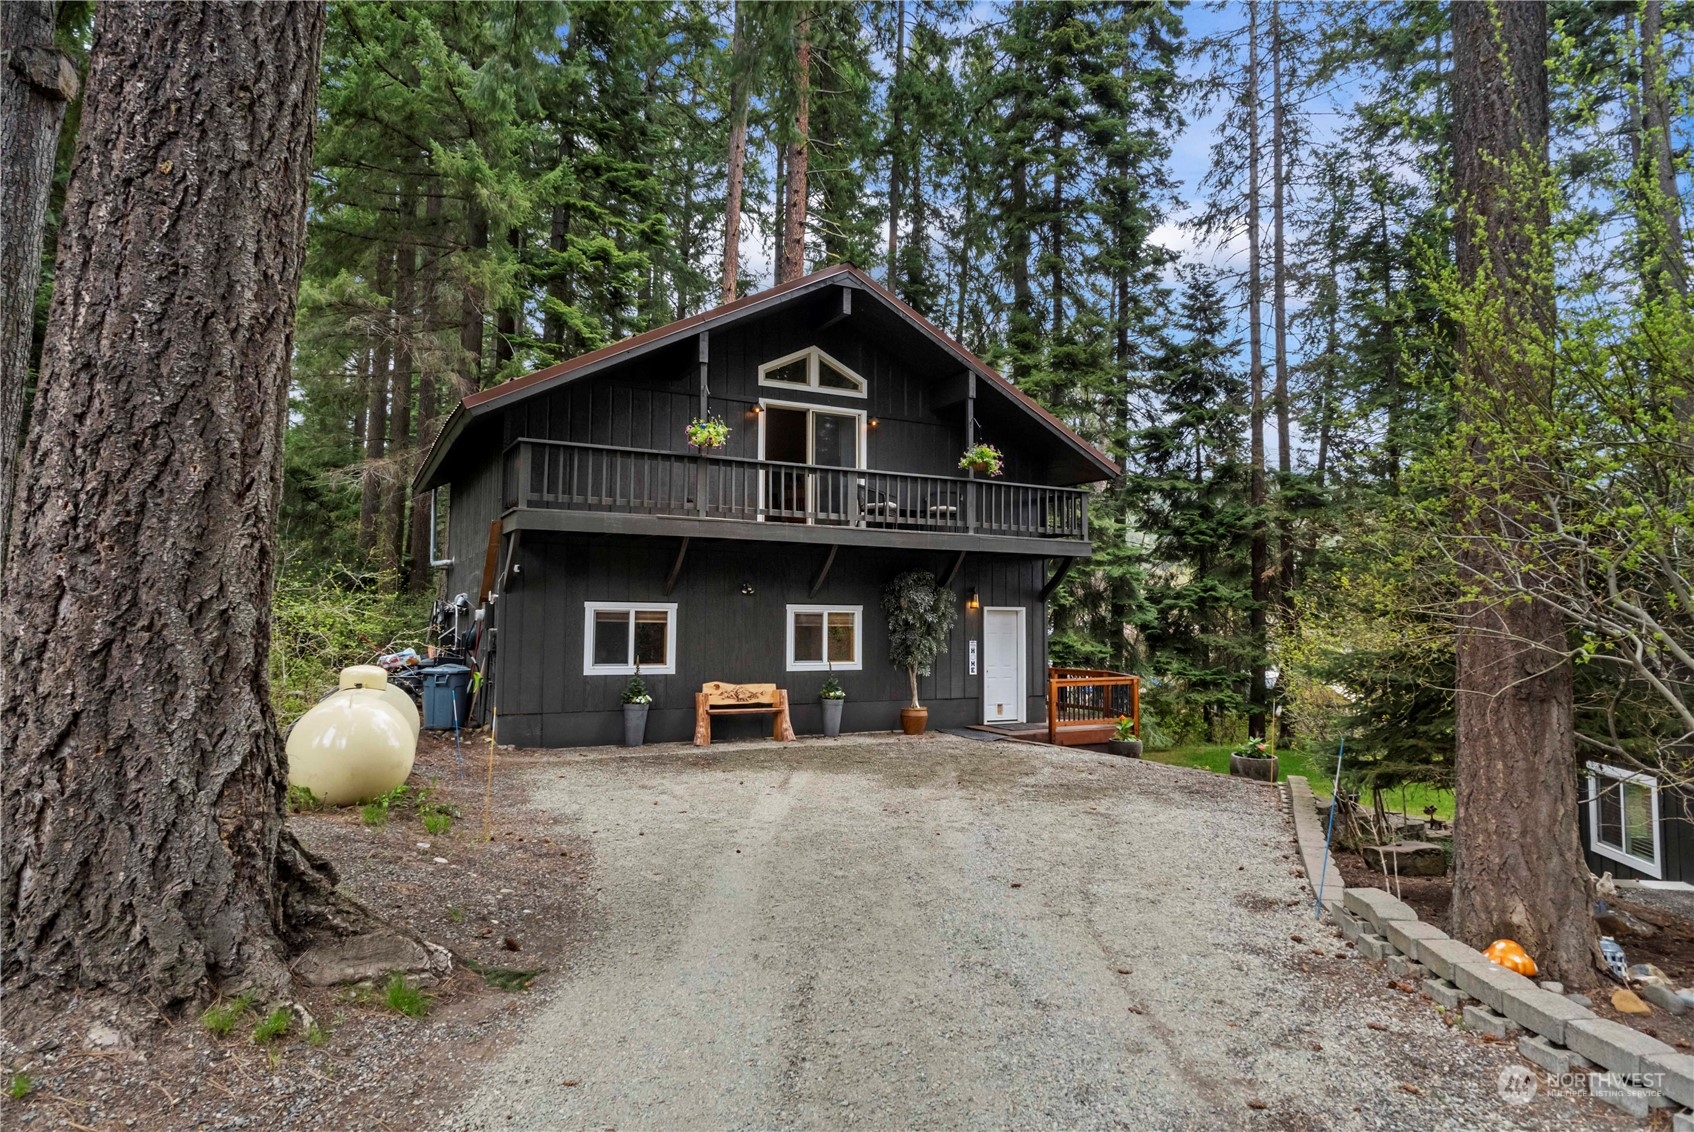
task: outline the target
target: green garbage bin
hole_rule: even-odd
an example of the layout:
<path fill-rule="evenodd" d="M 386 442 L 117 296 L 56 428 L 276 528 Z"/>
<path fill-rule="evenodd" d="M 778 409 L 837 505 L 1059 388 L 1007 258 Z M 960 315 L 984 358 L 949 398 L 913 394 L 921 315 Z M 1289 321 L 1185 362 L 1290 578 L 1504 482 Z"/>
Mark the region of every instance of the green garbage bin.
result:
<path fill-rule="evenodd" d="M 453 730 L 466 724 L 470 702 L 472 670 L 464 665 L 446 664 L 423 669 L 423 727 L 432 730 Z"/>

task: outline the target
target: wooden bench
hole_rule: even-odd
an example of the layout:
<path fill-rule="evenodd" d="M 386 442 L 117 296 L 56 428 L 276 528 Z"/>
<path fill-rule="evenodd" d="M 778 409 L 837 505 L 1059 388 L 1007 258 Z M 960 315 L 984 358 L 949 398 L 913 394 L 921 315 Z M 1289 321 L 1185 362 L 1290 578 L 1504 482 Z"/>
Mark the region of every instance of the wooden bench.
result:
<path fill-rule="evenodd" d="M 773 684 L 736 684 L 714 681 L 706 683 L 696 695 L 696 728 L 694 742 L 696 746 L 709 746 L 711 742 L 711 718 L 718 715 L 773 714 L 772 739 L 792 742 L 796 737 L 791 725 L 786 691 Z"/>

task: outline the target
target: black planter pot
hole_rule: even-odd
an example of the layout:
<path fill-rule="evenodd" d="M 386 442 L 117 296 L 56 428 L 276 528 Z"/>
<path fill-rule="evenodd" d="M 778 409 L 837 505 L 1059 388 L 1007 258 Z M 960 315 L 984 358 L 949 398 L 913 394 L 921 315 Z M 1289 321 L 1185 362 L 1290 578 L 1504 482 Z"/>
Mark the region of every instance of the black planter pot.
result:
<path fill-rule="evenodd" d="M 1142 741 L 1137 739 L 1127 740 L 1119 740 L 1114 739 L 1106 741 L 1109 753 L 1122 757 L 1135 758 L 1141 758 L 1143 747 Z"/>
<path fill-rule="evenodd" d="M 623 746 L 628 747 L 637 747 L 643 745 L 645 728 L 650 704 L 623 704 L 624 737 Z"/>
<path fill-rule="evenodd" d="M 1278 770 L 1278 760 L 1276 756 L 1258 758 L 1231 754 L 1230 759 L 1230 775 L 1271 783 L 1276 781 Z"/>
<path fill-rule="evenodd" d="M 842 715 L 845 698 L 820 698 L 822 712 L 823 734 L 827 737 L 838 737 L 840 733 Z"/>

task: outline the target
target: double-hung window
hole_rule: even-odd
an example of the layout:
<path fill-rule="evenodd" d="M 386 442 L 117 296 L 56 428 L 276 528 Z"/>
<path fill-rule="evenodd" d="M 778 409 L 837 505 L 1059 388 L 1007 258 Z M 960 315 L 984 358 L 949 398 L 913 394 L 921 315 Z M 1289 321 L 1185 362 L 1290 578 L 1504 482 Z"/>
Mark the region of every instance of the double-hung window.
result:
<path fill-rule="evenodd" d="M 661 675 L 675 673 L 676 603 L 641 603 L 589 602 L 585 604 L 584 653 L 584 674 L 630 675 L 638 670 L 645 674 Z"/>
<path fill-rule="evenodd" d="M 787 610 L 787 671 L 858 670 L 862 668 L 862 606 L 788 605 Z"/>
<path fill-rule="evenodd" d="M 1596 854 L 1626 865 L 1653 878 L 1661 878 L 1662 868 L 1658 829 L 1659 807 L 1657 778 L 1590 761 L 1588 784 L 1590 844 Z"/>

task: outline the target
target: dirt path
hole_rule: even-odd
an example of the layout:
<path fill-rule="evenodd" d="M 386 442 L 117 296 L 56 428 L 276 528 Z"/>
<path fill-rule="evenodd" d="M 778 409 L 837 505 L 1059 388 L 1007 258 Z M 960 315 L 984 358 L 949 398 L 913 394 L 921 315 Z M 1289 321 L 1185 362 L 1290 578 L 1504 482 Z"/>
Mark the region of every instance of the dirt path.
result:
<path fill-rule="evenodd" d="M 1432 1128 L 1613 1126 L 1608 1109 L 1545 1093 L 1528 1106 L 1509 1108 L 1497 1097 L 1497 1074 L 1516 1054 L 1448 1030 L 1428 1001 L 1399 993 L 1312 921 L 1274 792 L 1214 775 L 1021 745 L 890 738 L 776 748 L 768 744 L 563 756 L 556 772 L 537 777 L 534 803 L 558 813 L 595 847 L 590 942 L 512 1053 L 491 1067 L 454 1126 L 487 1129 L 829 1127 Z"/>

